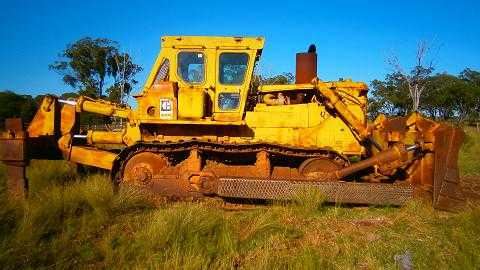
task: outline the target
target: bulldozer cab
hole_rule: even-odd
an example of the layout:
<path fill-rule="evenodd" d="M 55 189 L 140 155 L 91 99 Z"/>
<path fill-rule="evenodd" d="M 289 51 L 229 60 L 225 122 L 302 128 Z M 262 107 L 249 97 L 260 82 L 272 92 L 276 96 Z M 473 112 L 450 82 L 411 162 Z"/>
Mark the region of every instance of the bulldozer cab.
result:
<path fill-rule="evenodd" d="M 139 104 L 138 113 L 144 120 L 167 120 L 198 121 L 241 122 L 243 118 L 245 105 L 255 63 L 258 59 L 264 44 L 264 39 L 259 37 L 201 37 L 179 36 L 162 37 L 161 51 L 147 80 L 142 94 L 136 97 Z"/>

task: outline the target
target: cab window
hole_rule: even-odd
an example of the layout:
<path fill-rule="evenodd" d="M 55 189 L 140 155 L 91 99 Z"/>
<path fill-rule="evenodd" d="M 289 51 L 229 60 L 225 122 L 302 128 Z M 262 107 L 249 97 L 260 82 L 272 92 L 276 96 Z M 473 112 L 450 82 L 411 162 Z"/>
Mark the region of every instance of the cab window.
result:
<path fill-rule="evenodd" d="M 177 61 L 178 65 L 178 73 L 182 80 L 188 83 L 194 84 L 198 84 L 204 82 L 205 74 L 204 72 L 205 60 L 204 54 L 200 52 L 179 52 Z"/>
<path fill-rule="evenodd" d="M 162 63 L 157 73 L 156 77 L 154 81 L 154 84 L 158 84 L 163 81 L 168 81 L 168 76 L 170 64 L 168 59 L 165 59 Z"/>
<path fill-rule="evenodd" d="M 244 53 L 221 53 L 219 61 L 220 62 L 219 69 L 220 67 L 219 74 L 219 80 L 221 84 L 228 85 L 239 85 L 243 84 L 248 64 L 248 54 Z"/>

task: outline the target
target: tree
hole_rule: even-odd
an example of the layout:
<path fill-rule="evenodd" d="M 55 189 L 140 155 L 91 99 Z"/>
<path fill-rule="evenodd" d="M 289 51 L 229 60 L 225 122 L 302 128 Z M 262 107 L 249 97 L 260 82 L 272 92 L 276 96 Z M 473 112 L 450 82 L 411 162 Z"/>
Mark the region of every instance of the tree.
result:
<path fill-rule="evenodd" d="M 120 54 L 115 55 L 116 70 L 114 78 L 114 82 L 107 90 L 108 95 L 110 100 L 119 103 L 124 103 L 124 97 L 129 95 L 132 90 L 134 85 L 138 83 L 134 78 L 136 74 L 143 70 L 140 66 L 133 63 L 129 54 L 126 53 L 122 55 Z"/>
<path fill-rule="evenodd" d="M 79 95 L 78 93 L 72 92 L 64 92 L 66 93 L 62 93 L 60 97 L 62 99 L 74 99 L 78 97 Z"/>
<path fill-rule="evenodd" d="M 455 117 L 458 105 L 458 101 L 461 95 L 466 93 L 462 90 L 465 86 L 463 82 L 458 77 L 444 73 L 442 74 L 438 74 L 429 78 L 428 86 L 428 90 L 423 97 L 423 103 L 422 101 L 424 111 L 432 118 L 439 118 L 445 120 L 451 119 Z"/>
<path fill-rule="evenodd" d="M 72 44 L 67 45 L 66 49 L 59 54 L 60 59 L 49 66 L 50 69 L 55 71 L 61 75 L 63 81 L 81 94 L 96 98 L 103 98 L 105 86 L 108 80 L 113 81 L 113 83 L 109 88 L 109 96 L 120 96 L 117 92 L 124 88 L 131 89 L 136 82 L 133 78 L 138 72 L 142 70 L 141 67 L 133 63 L 128 55 L 120 52 L 117 42 L 103 38 L 92 39 L 88 37 L 79 40 Z"/>
<path fill-rule="evenodd" d="M 480 72 L 469 69 L 471 68 L 466 68 L 461 72 L 459 78 L 478 87 L 480 87 Z"/>
<path fill-rule="evenodd" d="M 29 95 L 19 95 L 11 91 L 6 90 L 0 92 L 0 127 L 4 128 L 3 127 L 6 118 L 11 118 L 18 117 L 22 118 L 23 122 L 27 123 L 31 121 L 37 109 L 37 105 L 34 99 Z"/>
<path fill-rule="evenodd" d="M 425 63 L 427 55 L 430 49 L 426 41 L 420 41 L 417 46 L 417 51 L 415 61 L 415 65 L 410 72 L 405 72 L 400 64 L 399 59 L 395 56 L 393 56 L 388 59 L 388 63 L 392 66 L 394 70 L 394 74 L 400 79 L 404 81 L 408 87 L 408 92 L 412 102 L 411 110 L 416 111 L 420 111 L 420 103 L 429 77 L 434 70 L 433 61 L 431 61 L 426 65 Z"/>
<path fill-rule="evenodd" d="M 260 80 L 261 84 L 271 85 L 275 85 L 290 84 L 294 82 L 295 78 L 295 76 L 291 73 L 281 73 L 283 74 L 276 75 L 269 77 L 264 77 L 260 76 Z"/>
<path fill-rule="evenodd" d="M 453 101 L 453 107 L 456 113 L 456 117 L 458 122 L 462 122 L 466 120 L 472 120 L 476 119 L 478 122 L 478 102 L 480 99 L 480 93 L 479 88 L 465 82 L 460 81 L 450 89 Z"/>
<path fill-rule="evenodd" d="M 380 113 L 389 115 L 402 116 L 406 115 L 409 111 L 411 106 L 407 83 L 403 78 L 401 74 L 394 72 L 395 73 L 387 74 L 384 81 L 378 80 L 371 81 L 371 91 L 370 93 L 371 97 L 369 103 L 368 111 L 370 120 L 373 119 Z"/>
<path fill-rule="evenodd" d="M 474 93 L 475 97 L 473 101 L 475 105 L 474 106 L 473 111 L 470 116 L 470 118 L 474 118 L 478 121 L 480 118 L 480 72 L 469 69 L 471 68 L 467 68 L 461 72 L 459 77 L 471 86 L 472 86 L 472 90 Z"/>

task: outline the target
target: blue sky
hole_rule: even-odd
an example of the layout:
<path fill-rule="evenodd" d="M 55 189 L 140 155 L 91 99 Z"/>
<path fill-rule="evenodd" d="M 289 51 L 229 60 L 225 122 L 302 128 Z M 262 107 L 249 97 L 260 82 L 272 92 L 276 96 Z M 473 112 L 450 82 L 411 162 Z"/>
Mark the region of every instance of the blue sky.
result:
<path fill-rule="evenodd" d="M 466 67 L 480 70 L 480 1 L 298 1 L 177 1 L 84 1 L 0 0 L 0 89 L 9 89 L 22 94 L 60 93 L 72 90 L 63 84 L 59 75 L 48 69 L 48 65 L 57 59 L 57 55 L 70 43 L 82 37 L 106 37 L 119 42 L 122 50 L 127 51 L 145 70 L 136 77 L 140 82 L 136 88 L 137 92 L 145 80 L 158 52 L 160 35 L 242 35 L 265 36 L 266 42 L 259 70 L 266 74 L 295 71 L 295 52 L 306 50 L 309 44 L 315 43 L 317 47 L 319 77 L 324 80 L 336 80 L 340 77 L 369 82 L 376 78 L 382 78 L 390 71 L 385 59 L 394 52 L 406 67 L 411 65 L 415 55 L 416 45 L 419 40 L 428 40 L 433 46 L 433 55 L 436 61 L 436 71 L 456 74 Z"/>

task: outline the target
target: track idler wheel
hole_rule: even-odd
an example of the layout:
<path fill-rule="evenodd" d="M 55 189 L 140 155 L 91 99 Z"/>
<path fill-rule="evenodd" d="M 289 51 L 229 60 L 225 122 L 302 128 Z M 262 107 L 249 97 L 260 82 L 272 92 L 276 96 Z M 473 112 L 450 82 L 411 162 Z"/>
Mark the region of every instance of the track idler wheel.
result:
<path fill-rule="evenodd" d="M 324 179 L 324 181 L 328 181 L 332 179 L 326 177 L 327 175 L 338 170 L 343 167 L 336 162 L 327 158 L 312 158 L 306 160 L 300 165 L 299 170 L 300 174 L 305 177 L 313 179 L 317 181 Z"/>
<path fill-rule="evenodd" d="M 164 157 L 160 155 L 149 152 L 143 152 L 136 154 L 128 160 L 125 166 L 124 171 L 122 183 L 134 185 L 139 186 L 148 186 L 153 180 L 154 176 L 159 175 L 160 171 L 169 165 L 168 160 Z"/>
<path fill-rule="evenodd" d="M 120 185 L 127 185 L 139 188 L 152 195 L 155 197 L 159 197 L 174 199 L 180 199 L 198 197 L 199 193 L 193 188 L 187 180 L 179 176 L 177 171 L 170 164 L 168 158 L 160 154 L 155 153 L 153 152 L 146 151 L 136 153 L 127 160 L 122 171 Z"/>

